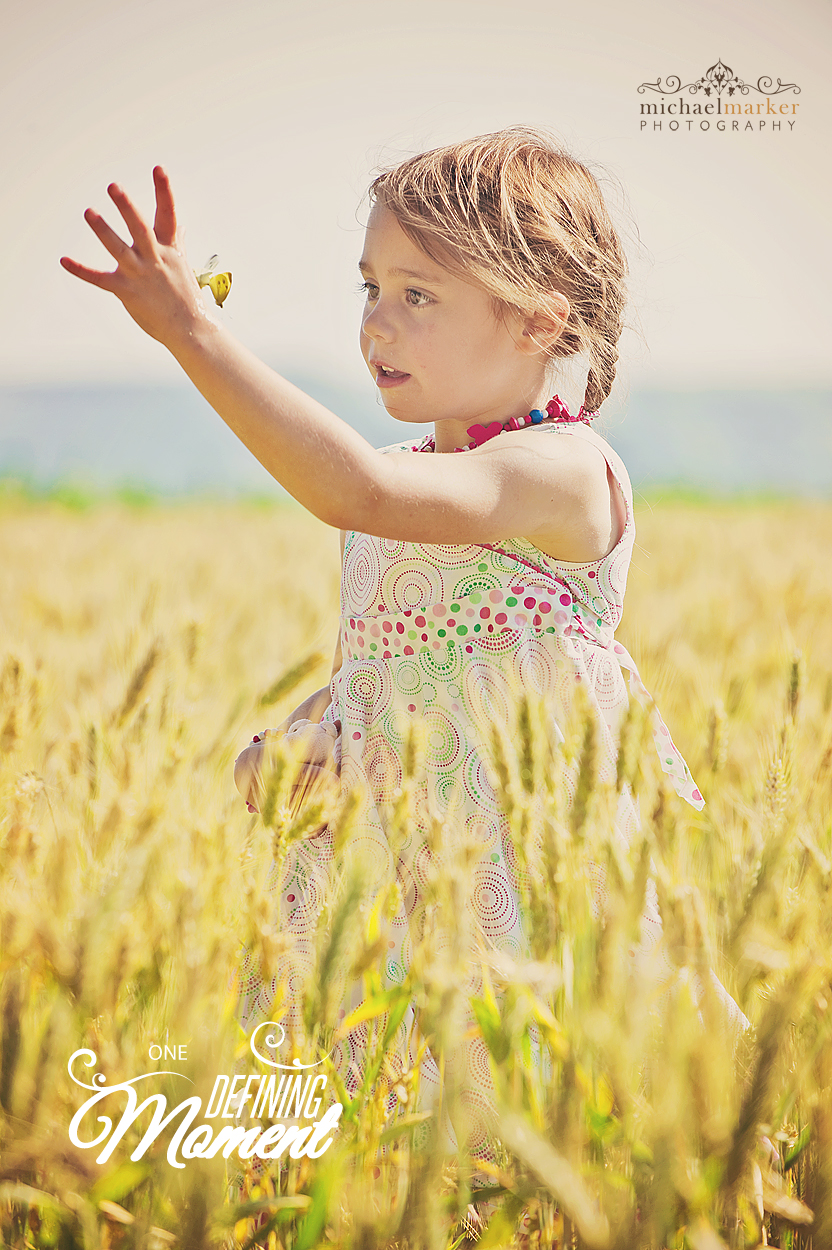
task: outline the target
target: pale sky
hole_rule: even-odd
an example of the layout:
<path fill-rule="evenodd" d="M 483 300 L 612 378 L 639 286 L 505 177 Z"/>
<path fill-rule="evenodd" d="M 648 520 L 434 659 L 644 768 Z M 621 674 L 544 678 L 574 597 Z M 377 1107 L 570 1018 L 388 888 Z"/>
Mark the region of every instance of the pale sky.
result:
<path fill-rule="evenodd" d="M 149 211 L 153 163 L 164 163 L 171 176 L 193 265 L 215 252 L 235 280 L 222 316 L 241 339 L 275 365 L 368 386 L 357 348 L 362 196 L 375 167 L 437 144 L 523 122 L 549 128 L 580 158 L 605 169 L 613 210 L 624 224 L 633 269 L 631 331 L 624 339 L 621 372 L 625 385 L 802 387 L 831 385 L 828 294 L 832 281 L 830 237 L 830 4 L 820 0 L 492 0 L 105 0 L 0 0 L 3 34 L 0 221 L 6 246 L 0 332 L 0 383 L 173 379 L 178 369 L 162 348 L 144 337 L 113 298 L 73 280 L 57 264 L 63 252 L 102 267 L 109 259 L 81 218 L 88 204 L 111 212 L 105 186 L 115 178 Z M 733 132 L 639 129 L 639 84 L 678 74 L 684 84 L 701 77 L 719 58 L 748 83 L 766 75 L 801 87 L 777 98 L 798 103 L 794 127 Z"/>

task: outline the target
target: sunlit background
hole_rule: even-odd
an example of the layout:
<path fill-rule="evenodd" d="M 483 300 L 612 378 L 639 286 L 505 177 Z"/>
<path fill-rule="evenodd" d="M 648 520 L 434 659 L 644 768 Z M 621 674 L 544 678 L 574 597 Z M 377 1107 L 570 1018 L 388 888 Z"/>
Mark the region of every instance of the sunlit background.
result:
<path fill-rule="evenodd" d="M 832 492 L 832 421 L 828 299 L 830 283 L 828 125 L 830 8 L 819 0 L 776 5 L 772 0 L 592 0 L 579 6 L 562 0 L 455 0 L 259 3 L 254 0 L 45 0 L 31 4 L 4 2 L 0 210 L 5 246 L 0 342 L 0 473 L 44 484 L 71 478 L 109 486 L 127 482 L 169 492 L 200 489 L 267 491 L 272 481 L 186 383 L 166 351 L 140 333 L 114 299 L 71 278 L 57 264 L 62 253 L 102 266 L 109 259 L 81 218 L 88 204 L 107 211 L 107 182 L 118 178 L 149 211 L 153 163 L 164 163 L 171 175 L 193 265 L 216 253 L 235 281 L 221 316 L 238 338 L 381 445 L 401 430 L 381 409 L 357 349 L 357 271 L 367 184 L 375 168 L 430 146 L 520 122 L 546 127 L 599 173 L 627 242 L 632 268 L 630 320 L 605 429 L 626 457 L 636 484 Z M 800 87 L 779 97 L 797 103 L 794 126 L 723 132 L 641 127 L 639 84 L 678 75 L 686 85 L 720 59 L 750 84 L 764 76 Z"/>

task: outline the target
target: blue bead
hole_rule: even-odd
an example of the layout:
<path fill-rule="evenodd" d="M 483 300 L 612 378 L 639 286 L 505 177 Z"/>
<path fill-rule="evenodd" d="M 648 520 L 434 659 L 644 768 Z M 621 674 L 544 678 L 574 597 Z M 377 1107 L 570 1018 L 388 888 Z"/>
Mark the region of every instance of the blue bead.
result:
<path fill-rule="evenodd" d="M 537 424 L 543 421 L 545 417 L 545 415 L 543 411 L 536 409 L 531 411 L 530 415 L 532 423 Z"/>

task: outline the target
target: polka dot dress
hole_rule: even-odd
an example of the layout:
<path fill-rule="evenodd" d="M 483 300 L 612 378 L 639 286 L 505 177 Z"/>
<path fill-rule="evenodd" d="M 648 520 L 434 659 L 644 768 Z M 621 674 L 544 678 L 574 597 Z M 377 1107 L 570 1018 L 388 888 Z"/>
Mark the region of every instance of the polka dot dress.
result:
<path fill-rule="evenodd" d="M 388 985 L 402 981 L 410 964 L 412 927 L 418 917 L 430 855 L 417 818 L 408 843 L 393 852 L 386 831 L 391 803 L 402 781 L 404 748 L 412 719 L 420 721 L 427 778 L 421 804 L 425 830 L 428 810 L 444 814 L 451 807 L 482 850 L 471 897 L 473 931 L 481 948 L 522 958 L 527 949 L 519 901 L 514 851 L 486 761 L 484 735 L 493 720 L 509 725 L 518 687 L 547 699 L 555 719 L 577 684 L 584 688 L 600 729 L 600 775 L 615 780 L 617 732 L 631 695 L 649 700 L 630 655 L 613 637 L 620 618 L 635 534 L 630 483 L 621 460 L 607 444 L 584 425 L 554 423 L 541 427 L 534 437 L 584 436 L 601 449 L 625 500 L 626 521 L 619 542 L 605 558 L 576 565 L 552 559 L 521 537 L 487 545 L 429 545 L 347 534 L 341 582 L 341 668 L 332 681 L 332 701 L 324 719 L 341 721 L 342 782 L 365 796 L 352 844 L 378 888 L 396 877 L 402 903 L 389 925 L 385 969 Z M 281 928 L 296 934 L 293 954 L 284 961 L 282 978 L 291 1017 L 300 1011 L 295 992 L 310 969 L 317 907 L 330 888 L 331 838 L 327 831 L 290 849 L 281 890 Z M 482 1039 L 463 1046 L 466 1098 L 475 1128 L 474 1154 L 490 1158 L 487 1124 L 491 1085 Z M 679 794 L 698 809 L 704 802 L 661 719 L 654 710 L 654 735 L 662 766 Z M 366 1024 L 353 1031 L 335 1056 L 349 1091 L 359 1086 Z M 261 985 L 253 973 L 245 987 L 244 1022 L 266 1017 L 278 984 Z M 616 835 L 628 842 L 638 822 L 632 801 L 625 791 L 618 810 Z M 439 1074 L 429 1053 L 422 1064 L 422 1106 L 430 1106 L 438 1090 Z M 649 951 L 659 938 L 660 923 L 653 893 L 642 926 L 642 947 Z M 343 985 L 342 1015 L 360 1000 L 360 987 Z M 475 993 L 480 983 L 474 969 L 469 989 Z M 407 451 L 406 443 L 385 450 Z"/>

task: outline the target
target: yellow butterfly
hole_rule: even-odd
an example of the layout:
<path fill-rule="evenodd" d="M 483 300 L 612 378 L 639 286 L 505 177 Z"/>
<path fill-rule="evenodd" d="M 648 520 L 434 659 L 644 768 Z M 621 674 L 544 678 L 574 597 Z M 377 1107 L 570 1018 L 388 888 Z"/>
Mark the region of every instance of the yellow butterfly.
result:
<path fill-rule="evenodd" d="M 209 287 L 214 297 L 216 304 L 221 307 L 230 290 L 233 275 L 229 272 L 214 273 L 218 257 L 216 253 L 207 260 L 201 272 L 194 271 L 198 284 L 200 288 Z"/>

